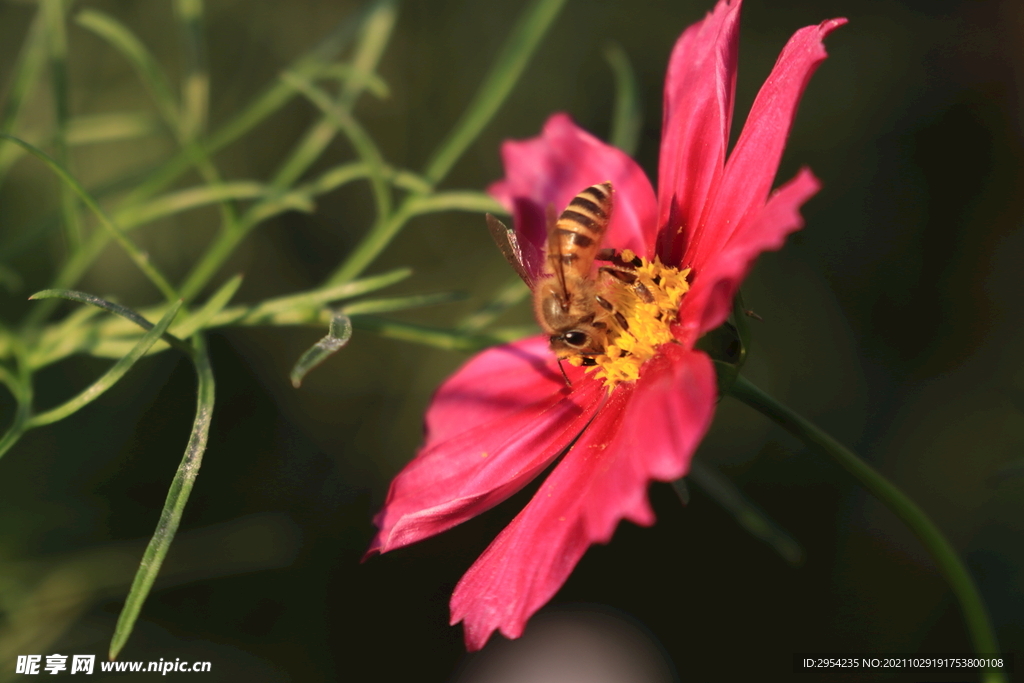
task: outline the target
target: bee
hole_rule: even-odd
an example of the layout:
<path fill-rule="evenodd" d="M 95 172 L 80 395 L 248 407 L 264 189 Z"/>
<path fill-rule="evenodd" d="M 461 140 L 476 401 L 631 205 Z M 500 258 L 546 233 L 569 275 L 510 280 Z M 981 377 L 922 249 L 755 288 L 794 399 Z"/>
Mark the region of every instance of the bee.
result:
<path fill-rule="evenodd" d="M 608 341 L 609 328 L 604 319 L 611 314 L 622 329 L 628 329 L 625 319 L 601 293 L 599 278 L 604 274 L 634 286 L 639 297 L 646 300 L 652 295 L 638 281 L 634 269 L 642 263 L 637 257 L 626 263 L 613 249 L 601 249 L 601 243 L 610 221 L 613 208 L 613 189 L 610 181 L 588 187 L 577 194 L 557 219 L 549 207 L 547 222 L 547 239 L 541 268 L 530 268 L 538 256 L 523 251 L 515 233 L 490 214 L 486 216 L 489 229 L 504 256 L 532 290 L 536 318 L 549 338 L 551 348 L 560 361 L 575 356 L 581 357 L 581 365 L 596 365 L 595 357 L 603 354 Z M 609 261 L 613 265 L 600 267 L 596 274 L 591 272 L 594 260 Z M 541 270 L 537 279 L 531 273 Z"/>

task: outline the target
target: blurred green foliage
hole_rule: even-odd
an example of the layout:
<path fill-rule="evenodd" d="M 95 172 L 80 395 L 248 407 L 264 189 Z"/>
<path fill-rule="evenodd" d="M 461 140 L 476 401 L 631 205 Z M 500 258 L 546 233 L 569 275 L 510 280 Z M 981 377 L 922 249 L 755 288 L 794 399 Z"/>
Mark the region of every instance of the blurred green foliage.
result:
<path fill-rule="evenodd" d="M 480 213 L 496 209 L 482 190 L 501 174 L 498 146 L 504 138 L 534 136 L 549 113 L 564 109 L 595 135 L 630 145 L 653 178 L 660 134 L 661 83 L 671 44 L 711 3 L 567 3 L 530 62 L 517 65 L 505 48 L 524 6 L 516 2 L 299 2 L 50 0 L 0 3 L 0 128 L 40 148 L 82 186 L 136 250 L 132 257 L 74 189 L 15 143 L 0 143 L 0 282 L 4 287 L 0 352 L 7 367 L 0 426 L 8 430 L 74 398 L 141 342 L 145 331 L 125 319 L 79 304 L 25 301 L 44 288 L 81 290 L 127 306 L 155 324 L 174 299 L 138 266 L 151 265 L 186 304 L 168 329 L 182 340 L 205 334 L 217 393 L 206 459 L 166 561 L 122 658 L 210 660 L 223 680 L 333 680 L 348 677 L 446 679 L 462 656 L 461 633 L 447 626 L 447 599 L 460 575 L 525 500 L 522 496 L 438 539 L 359 565 L 390 478 L 415 451 L 429 394 L 472 348 L 521 333 L 532 322 L 524 291 L 488 239 Z M 827 43 L 831 55 L 808 87 L 779 178 L 807 164 L 825 184 L 804 212 L 808 226 L 781 252 L 763 258 L 743 292 L 757 320 L 746 370 L 752 380 L 862 453 L 912 495 L 954 540 L 978 578 L 1007 651 L 1024 646 L 1021 446 L 1024 442 L 1020 260 L 1023 250 L 1020 110 L 1022 14 L 1013 2 L 745 2 L 734 135 L 784 41 L 796 28 L 838 15 L 852 20 Z M 712 473 L 721 471 L 800 543 L 806 560 L 794 570 L 697 489 L 683 510 L 668 486 L 651 489 L 659 524 L 651 530 L 623 525 L 611 546 L 590 551 L 555 602 L 601 602 L 630 613 L 649 626 L 686 678 L 720 677 L 722 657 L 736 663 L 738 677 L 764 675 L 766 659 L 803 651 L 968 651 L 969 644 L 946 588 L 911 535 L 832 466 L 821 462 L 749 410 L 726 399 L 697 458 Z M 34 652 L 105 653 L 140 558 L 157 524 L 197 414 L 194 365 L 158 340 L 121 380 L 68 418 L 25 433 L 0 461 L 0 676 L 9 675 L 12 655 Z M 353 319 L 352 341 L 292 389 L 289 376 L 298 358 L 324 335 L 336 310 Z M 615 83 L 625 55 L 635 72 L 639 105 L 627 108 Z M 501 65 L 525 69 L 520 80 L 486 80 Z M 505 99 L 500 109 L 478 104 L 488 82 Z M 647 114 L 633 129 L 621 122 L 629 112 Z"/>

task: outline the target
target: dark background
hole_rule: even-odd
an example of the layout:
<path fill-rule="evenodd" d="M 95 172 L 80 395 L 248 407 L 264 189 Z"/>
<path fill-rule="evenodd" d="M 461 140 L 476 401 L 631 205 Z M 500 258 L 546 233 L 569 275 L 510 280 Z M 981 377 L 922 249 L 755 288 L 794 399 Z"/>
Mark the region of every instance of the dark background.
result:
<path fill-rule="evenodd" d="M 927 511 L 962 553 L 988 603 L 1003 650 L 1024 653 L 1024 452 L 1021 183 L 1022 4 L 1007 1 L 747 1 L 744 5 L 734 137 L 781 47 L 796 28 L 840 15 L 851 21 L 828 39 L 829 56 L 806 91 L 777 182 L 808 164 L 825 187 L 803 210 L 807 225 L 781 252 L 764 256 L 744 289 L 747 305 L 761 315 L 747 374 L 757 384 L 812 419 L 886 473 Z M 121 659 L 210 660 L 209 681 L 448 680 L 465 660 L 460 628 L 448 627 L 448 597 L 463 572 L 528 499 L 526 493 L 436 539 L 360 564 L 390 478 L 414 454 L 430 392 L 467 357 L 361 334 L 295 391 L 287 384 L 290 365 L 323 331 L 306 329 L 239 329 L 209 335 L 218 394 L 210 445 L 175 548 Z M 685 509 L 667 484 L 650 488 L 659 523 L 648 530 L 623 523 L 611 545 L 591 548 L 551 605 L 600 604 L 638 620 L 662 644 L 682 680 L 788 679 L 793 652 L 970 652 L 958 606 L 924 550 L 898 520 L 841 471 L 738 402 L 726 399 L 697 458 L 721 470 L 804 547 L 806 562 L 792 569 L 697 487 Z M 101 400 L 61 423 L 31 432 L 0 461 L 0 561 L 9 577 L 32 573 L 86 599 L 63 617 L 39 616 L 54 632 L 42 653 L 104 653 L 129 580 L 185 445 L 195 403 L 191 365 L 168 352 L 144 361 Z M 608 136 L 614 91 L 602 50 L 608 40 L 620 43 L 638 71 L 646 117 L 637 159 L 652 174 L 657 165 L 662 81 L 669 51 L 680 32 L 710 9 L 711 2 L 569 1 L 503 109 L 445 182 L 452 188 L 482 188 L 502 174 L 497 148 L 503 139 L 535 136 L 548 114 L 564 109 L 597 136 Z M 363 99 L 356 112 L 392 163 L 420 169 L 467 104 L 520 11 L 520 2 L 406 1 L 379 72 L 392 88 L 389 100 Z M 360 3 L 333 1 L 251 2 L 212 0 L 206 4 L 213 126 L 224 120 Z M 316 287 L 371 221 L 369 190 L 358 183 L 321 199 L 316 214 L 287 214 L 262 226 L 222 274 L 248 273 L 239 301 Z M 370 272 L 407 264 L 417 272 L 395 292 L 467 291 L 470 301 L 406 315 L 404 319 L 451 325 L 511 277 L 477 215 L 439 214 L 413 221 Z M 70 26 L 72 111 L 77 114 L 146 106 L 146 95 L 123 60 L 94 36 Z M 298 100 L 217 158 L 228 178 L 264 178 L 315 116 L 312 106 Z M 138 237 L 170 275 L 184 274 L 217 223 L 212 209 L 143 229 Z M 54 181 L 37 163 L 22 160 L 0 191 L 0 231 L 15 232 L 56 207 Z M 79 2 L 105 10 L 132 26 L 173 74 L 178 52 L 167 1 Z M 24 295 L 48 285 L 59 238 L 3 259 L 26 280 L 22 290 L 0 296 L 8 325 L 25 313 Z M 75 169 L 87 184 L 100 183 L 133 160 L 167 153 L 169 141 L 82 150 Z M 138 305 L 151 302 L 132 266 L 112 252 L 79 287 Z M 52 406 L 93 380 L 110 362 L 78 357 L 40 375 L 37 405 Z M 5 81 L 34 9 L 31 3 L 0 4 L 0 73 Z M 807 674 L 797 680 L 905 680 L 898 678 Z M 353 154 L 339 141 L 327 156 L 335 164 Z M 529 321 L 526 303 L 503 321 Z M 7 607 L 19 598 L 0 575 Z M 10 420 L 12 401 L 4 395 L 0 420 Z M 23 626 L 2 617 L 7 636 Z"/>

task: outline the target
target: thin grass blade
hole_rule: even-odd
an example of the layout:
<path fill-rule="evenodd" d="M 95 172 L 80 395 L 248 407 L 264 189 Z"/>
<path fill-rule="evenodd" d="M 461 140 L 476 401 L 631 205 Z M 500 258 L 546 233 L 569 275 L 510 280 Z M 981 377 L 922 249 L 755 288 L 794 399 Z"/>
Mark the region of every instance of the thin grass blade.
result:
<path fill-rule="evenodd" d="M 67 41 L 65 23 L 65 0 L 42 0 L 41 7 L 46 16 L 49 51 L 51 89 L 55 116 L 55 128 L 53 143 L 56 157 L 60 164 L 66 168 L 72 168 L 67 137 L 70 117 L 67 57 Z M 77 211 L 75 195 L 66 185 L 61 185 L 60 189 L 62 222 L 66 242 L 71 253 L 77 251 L 82 241 L 81 227 Z"/>
<path fill-rule="evenodd" d="M 117 213 L 115 219 L 119 226 L 124 230 L 128 230 L 160 218 L 229 200 L 259 199 L 265 197 L 270 193 L 270 189 L 264 184 L 252 181 L 236 181 L 231 182 L 193 187 L 169 193 L 155 198 L 141 205 L 132 206 Z"/>
<path fill-rule="evenodd" d="M 176 336 L 186 338 L 203 329 L 224 309 L 233 297 L 242 283 L 243 278 L 240 274 L 231 278 L 215 292 L 201 308 L 188 318 L 179 326 L 175 328 Z"/>
<path fill-rule="evenodd" d="M 15 400 L 16 404 L 13 419 L 7 430 L 0 439 L 0 458 L 13 447 L 29 427 L 28 423 L 31 417 L 31 408 L 33 401 L 33 391 L 31 369 L 26 360 L 27 353 L 20 340 L 15 337 L 12 341 L 12 350 L 17 362 L 17 376 L 5 372 L 4 384 L 8 386 Z"/>
<path fill-rule="evenodd" d="M 384 298 L 358 301 L 343 307 L 342 312 L 352 315 L 369 314 L 376 314 L 455 302 L 467 298 L 466 293 L 456 292 L 441 293 Z"/>
<path fill-rule="evenodd" d="M 349 317 L 341 313 L 335 313 L 332 317 L 328 334 L 320 340 L 303 354 L 297 362 L 290 374 L 290 379 L 294 388 L 299 388 L 305 375 L 310 371 L 346 345 L 352 336 L 352 324 Z"/>
<path fill-rule="evenodd" d="M 102 114 L 77 116 L 69 119 L 67 131 L 67 143 L 71 146 L 77 146 L 143 138 L 155 134 L 159 129 L 158 119 L 146 112 L 119 112 Z"/>
<path fill-rule="evenodd" d="M 370 74 L 374 73 L 392 32 L 397 13 L 394 0 L 377 0 L 367 13 L 359 29 L 359 37 L 352 61 L 352 78 L 344 83 L 338 102 L 344 110 L 350 112 L 352 106 L 366 87 Z M 309 168 L 335 136 L 337 129 L 334 123 L 326 117 L 312 126 L 276 174 L 272 184 L 276 187 L 283 188 L 290 186 Z M 284 82 L 292 92 L 297 92 L 291 83 Z"/>
<path fill-rule="evenodd" d="M 449 135 L 436 150 L 422 177 L 433 186 L 440 182 L 490 120 L 504 101 L 521 75 L 534 51 L 563 6 L 565 0 L 535 0 L 520 17 L 497 57 L 490 71 L 468 107 Z M 380 254 L 414 214 L 413 205 L 421 197 L 411 196 L 386 220 L 378 221 L 366 236 L 330 276 L 328 281 L 332 283 L 344 282 L 359 276 Z"/>
<path fill-rule="evenodd" d="M 618 43 L 611 43 L 605 47 L 604 56 L 612 71 L 615 83 L 615 98 L 610 139 L 610 143 L 632 156 L 636 153 L 642 128 L 643 118 L 639 85 L 626 51 Z"/>
<path fill-rule="evenodd" d="M 203 25 L 203 0 L 174 0 L 175 13 L 179 26 L 185 71 L 181 85 L 181 102 L 180 133 L 183 141 L 193 141 L 205 130 L 209 97 L 209 77 L 206 65 L 206 55 Z"/>
<path fill-rule="evenodd" d="M 370 6 L 360 28 L 359 42 L 352 63 L 350 77 L 344 82 L 339 101 L 343 106 L 350 107 L 369 84 L 391 36 L 397 16 L 397 3 L 393 0 L 379 0 Z"/>
<path fill-rule="evenodd" d="M 462 332 L 477 332 L 488 326 L 502 314 L 509 309 L 527 299 L 532 292 L 520 278 L 516 277 L 507 282 L 488 303 L 462 320 L 457 329 Z"/>
<path fill-rule="evenodd" d="M 412 215 L 421 215 L 431 213 L 450 211 L 461 211 L 477 213 L 488 213 L 500 215 L 509 215 L 508 210 L 495 199 L 486 193 L 473 191 L 449 191 L 426 196 L 409 197 L 409 210 Z"/>
<path fill-rule="evenodd" d="M 286 72 L 282 78 L 322 111 L 325 117 L 333 123 L 347 138 L 361 159 L 369 167 L 371 183 L 374 195 L 378 220 L 382 220 L 390 213 L 391 203 L 390 187 L 385 180 L 385 172 L 386 164 L 381 153 L 372 139 L 346 108 L 336 105 L 327 93 L 299 74 Z"/>
<path fill-rule="evenodd" d="M 27 426 L 32 428 L 58 421 L 76 412 L 96 399 L 123 377 L 127 372 L 165 332 L 181 306 L 181 302 L 175 302 L 158 323 L 145 333 L 129 353 L 114 364 L 104 375 L 74 398 L 57 407 L 34 416 L 28 421 Z"/>
<path fill-rule="evenodd" d="M 442 180 L 499 109 L 519 79 L 541 40 L 565 4 L 565 0 L 534 0 L 524 11 L 501 49 L 490 71 L 469 105 L 446 139 L 440 145 L 427 165 L 424 175 L 429 181 L 435 184 Z"/>
<path fill-rule="evenodd" d="M 109 659 L 115 660 L 130 636 L 143 604 L 151 589 L 176 533 L 185 507 L 197 476 L 207 444 L 209 429 L 214 407 L 215 391 L 214 379 L 203 335 L 195 335 L 192 340 L 195 351 L 193 358 L 198 376 L 197 407 L 191 434 L 184 455 L 169 489 L 156 529 L 146 549 L 119 617 L 109 650 Z"/>
<path fill-rule="evenodd" d="M 367 315 L 353 316 L 353 326 L 357 329 L 375 333 L 380 336 L 424 345 L 445 350 L 476 351 L 510 341 L 495 334 L 467 333 L 384 319 Z"/>
<path fill-rule="evenodd" d="M 325 305 L 378 290 L 404 280 L 413 273 L 410 269 L 402 268 L 360 280 L 269 300 L 250 307 L 236 307 L 226 310 L 214 317 L 210 326 L 236 325 L 281 324 L 312 321 L 319 318 L 309 316 L 309 311 L 319 311 Z"/>
<path fill-rule="evenodd" d="M 353 65 L 346 63 L 332 63 L 314 71 L 310 70 L 310 76 L 316 79 L 331 78 L 344 82 L 350 81 L 357 77 L 363 78 L 366 91 L 380 99 L 385 99 L 391 96 L 388 84 L 378 74 L 372 73 L 359 72 Z"/>
<path fill-rule="evenodd" d="M 206 154 L 211 155 L 240 138 L 265 121 L 295 96 L 294 89 L 277 80 L 228 121 L 210 135 L 203 144 Z M 357 17 L 345 18 L 318 46 L 295 61 L 291 69 L 300 73 L 312 72 L 322 67 L 324 63 L 336 57 L 352 39 L 361 23 Z M 135 188 L 124 200 L 124 205 L 131 205 L 142 201 L 165 188 L 189 168 L 192 163 L 192 154 L 186 150 L 181 150 Z"/>
<path fill-rule="evenodd" d="M 38 158 L 53 170 L 64 184 L 72 188 L 82 201 L 95 215 L 136 265 L 169 301 L 174 301 L 179 297 L 174 289 L 157 269 L 150 263 L 147 255 L 136 247 L 112 221 L 100 207 L 93 197 L 83 188 L 73 176 L 56 161 L 34 146 L 16 137 L 0 133 L 0 139 L 5 139 L 19 145 Z"/>
<path fill-rule="evenodd" d="M 181 118 L 177 101 L 159 64 L 143 43 L 132 33 L 130 29 L 109 15 L 94 9 L 85 9 L 76 16 L 76 23 L 101 37 L 124 56 L 137 73 L 144 86 L 149 90 L 162 117 L 173 132 L 178 135 L 182 129 Z"/>
<path fill-rule="evenodd" d="M 11 134 L 15 132 L 21 117 L 23 106 L 38 81 L 42 66 L 47 56 L 47 18 L 45 12 L 41 6 L 37 11 L 18 56 L 3 108 L 0 112 L 0 132 Z M 0 181 L 20 154 L 19 148 L 8 146 L 0 146 Z"/>

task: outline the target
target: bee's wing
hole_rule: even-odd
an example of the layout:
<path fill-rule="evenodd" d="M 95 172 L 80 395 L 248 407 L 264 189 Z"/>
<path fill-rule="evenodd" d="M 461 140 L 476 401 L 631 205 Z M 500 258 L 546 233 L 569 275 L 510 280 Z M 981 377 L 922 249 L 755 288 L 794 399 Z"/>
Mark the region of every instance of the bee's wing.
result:
<path fill-rule="evenodd" d="M 494 216 L 487 212 L 486 219 L 488 228 L 491 235 L 501 252 L 517 273 L 532 290 L 536 282 L 524 260 L 523 253 L 515 232 L 506 226 Z"/>

